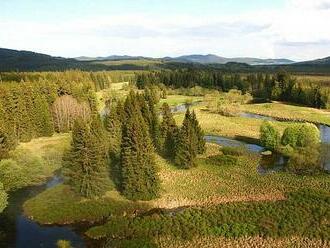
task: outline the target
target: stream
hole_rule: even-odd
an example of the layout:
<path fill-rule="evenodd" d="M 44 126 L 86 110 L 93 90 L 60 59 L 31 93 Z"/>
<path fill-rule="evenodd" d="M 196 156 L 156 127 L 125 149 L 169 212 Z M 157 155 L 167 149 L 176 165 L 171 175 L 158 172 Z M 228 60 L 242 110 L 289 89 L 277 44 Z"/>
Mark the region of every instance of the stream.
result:
<path fill-rule="evenodd" d="M 60 175 L 56 175 L 44 184 L 39 186 L 31 186 L 9 193 L 8 205 L 4 212 L 0 216 L 0 247 L 21 248 L 35 248 L 40 247 L 51 248 L 56 247 L 57 240 L 69 240 L 74 248 L 87 247 L 88 245 L 83 233 L 84 226 L 79 226 L 69 225 L 63 226 L 49 225 L 40 225 L 32 220 L 23 215 L 23 211 L 22 207 L 25 201 L 37 195 L 45 190 L 62 183 Z M 224 146 L 235 147 L 245 147 L 247 151 L 258 154 L 265 150 L 264 147 L 257 145 L 219 136 L 211 135 L 206 135 L 204 140 Z M 276 153 L 269 156 L 263 155 L 261 160 L 261 164 L 257 169 L 258 173 L 262 175 L 282 170 L 288 159 Z M 330 127 L 323 125 L 318 125 L 321 134 L 322 152 L 325 156 L 325 169 L 330 171 Z M 241 116 L 247 118 L 252 118 L 275 121 L 275 118 L 249 113 L 242 113 Z M 191 105 L 182 104 L 172 108 L 173 113 L 183 112 Z M 193 105 L 198 104 L 196 101 Z M 92 245 L 91 247 L 96 247 Z"/>
<path fill-rule="evenodd" d="M 56 245 L 57 241 L 62 239 L 70 241 L 75 248 L 86 247 L 85 240 L 82 238 L 83 234 L 78 232 L 73 226 L 54 226 L 40 225 L 32 220 L 23 215 L 23 211 L 22 206 L 25 201 L 37 195 L 47 189 L 62 183 L 62 179 L 57 175 L 44 184 L 39 186 L 31 186 L 9 193 L 8 205 L 4 212 L 0 216 L 0 247 L 21 248 L 34 248 L 41 247 L 50 248 L 57 247 Z"/>
<path fill-rule="evenodd" d="M 321 156 L 324 164 L 324 168 L 326 171 L 330 171 L 330 127 L 326 125 L 322 124 L 318 124 L 315 126 L 317 126 L 320 132 L 321 144 Z M 242 117 L 255 119 L 259 119 L 271 121 L 282 121 L 275 118 L 252 113 L 250 113 L 244 112 L 239 115 Z M 290 121 L 286 121 L 286 122 L 290 122 Z M 291 121 L 291 122 L 295 122 L 293 121 Z M 275 165 L 276 167 L 276 162 Z"/>

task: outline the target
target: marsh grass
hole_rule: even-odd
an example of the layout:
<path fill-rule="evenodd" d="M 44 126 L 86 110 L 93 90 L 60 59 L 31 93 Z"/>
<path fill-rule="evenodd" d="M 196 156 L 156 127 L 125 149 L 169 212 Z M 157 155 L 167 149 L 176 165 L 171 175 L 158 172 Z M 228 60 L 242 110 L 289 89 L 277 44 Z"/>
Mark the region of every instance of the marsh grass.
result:
<path fill-rule="evenodd" d="M 0 179 L 4 184 L 5 189 L 8 191 L 15 190 L 23 187 L 41 184 L 45 182 L 48 178 L 52 176 L 56 170 L 60 169 L 62 165 L 62 157 L 63 153 L 69 146 L 71 138 L 69 134 L 57 134 L 53 136 L 35 139 L 27 143 L 20 143 L 16 149 L 10 152 L 9 159 L 0 161 L 0 166 L 1 170 L 0 175 Z"/>

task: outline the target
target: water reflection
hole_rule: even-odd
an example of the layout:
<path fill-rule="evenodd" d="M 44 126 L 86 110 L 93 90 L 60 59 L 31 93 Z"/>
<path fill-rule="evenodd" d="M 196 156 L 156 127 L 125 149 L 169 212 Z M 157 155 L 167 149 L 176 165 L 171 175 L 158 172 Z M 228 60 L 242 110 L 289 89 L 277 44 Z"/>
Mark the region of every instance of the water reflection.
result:
<path fill-rule="evenodd" d="M 0 247 L 9 247 L 26 248 L 43 247 L 50 248 L 57 247 L 56 242 L 61 239 L 69 240 L 74 247 L 86 247 L 84 239 L 69 226 L 61 227 L 63 226 L 42 226 L 24 216 L 22 212 L 22 206 L 25 201 L 33 197 L 47 189 L 56 185 L 62 182 L 62 179 L 57 175 L 45 184 L 40 186 L 27 187 L 16 191 L 9 194 L 9 202 L 8 206 L 0 216 Z"/>

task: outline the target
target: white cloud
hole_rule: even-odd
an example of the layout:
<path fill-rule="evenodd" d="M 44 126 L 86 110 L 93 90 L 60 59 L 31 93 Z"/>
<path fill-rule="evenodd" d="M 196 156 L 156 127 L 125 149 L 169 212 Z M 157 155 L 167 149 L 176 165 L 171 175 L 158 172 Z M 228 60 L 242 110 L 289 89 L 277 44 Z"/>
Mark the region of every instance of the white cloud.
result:
<path fill-rule="evenodd" d="M 83 19 L 67 22 L 61 19 L 56 23 L 47 22 L 39 23 L 30 21 L 24 22 L 0 20 L 0 47 L 30 50 L 56 55 L 70 57 L 83 55 L 92 56 L 103 56 L 113 54 L 122 54 L 156 56 L 172 56 L 190 53 L 213 53 L 229 57 L 241 56 L 268 57 L 285 57 L 300 60 L 329 56 L 330 29 L 328 29 L 330 12 L 330 0 L 288 0 L 284 8 L 271 10 L 258 10 L 238 15 L 223 15 L 211 16 L 206 13 L 202 16 L 182 15 L 172 15 L 168 13 L 161 16 L 156 16 L 140 14 L 130 15 L 121 14 L 109 16 L 98 16 L 92 19 Z"/>

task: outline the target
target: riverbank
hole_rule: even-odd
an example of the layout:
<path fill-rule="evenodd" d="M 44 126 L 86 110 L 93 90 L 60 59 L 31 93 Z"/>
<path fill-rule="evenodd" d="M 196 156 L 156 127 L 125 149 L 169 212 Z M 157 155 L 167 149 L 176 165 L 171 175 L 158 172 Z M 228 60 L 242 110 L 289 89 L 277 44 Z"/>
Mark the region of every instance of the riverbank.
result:
<path fill-rule="evenodd" d="M 251 104 L 246 104 L 241 106 L 241 110 L 244 112 L 252 113 L 271 117 L 278 120 L 283 121 L 306 122 L 317 124 L 322 124 L 330 126 L 330 111 L 321 110 L 313 108 L 301 106 L 292 105 L 279 102 L 271 102 L 273 103 Z"/>

